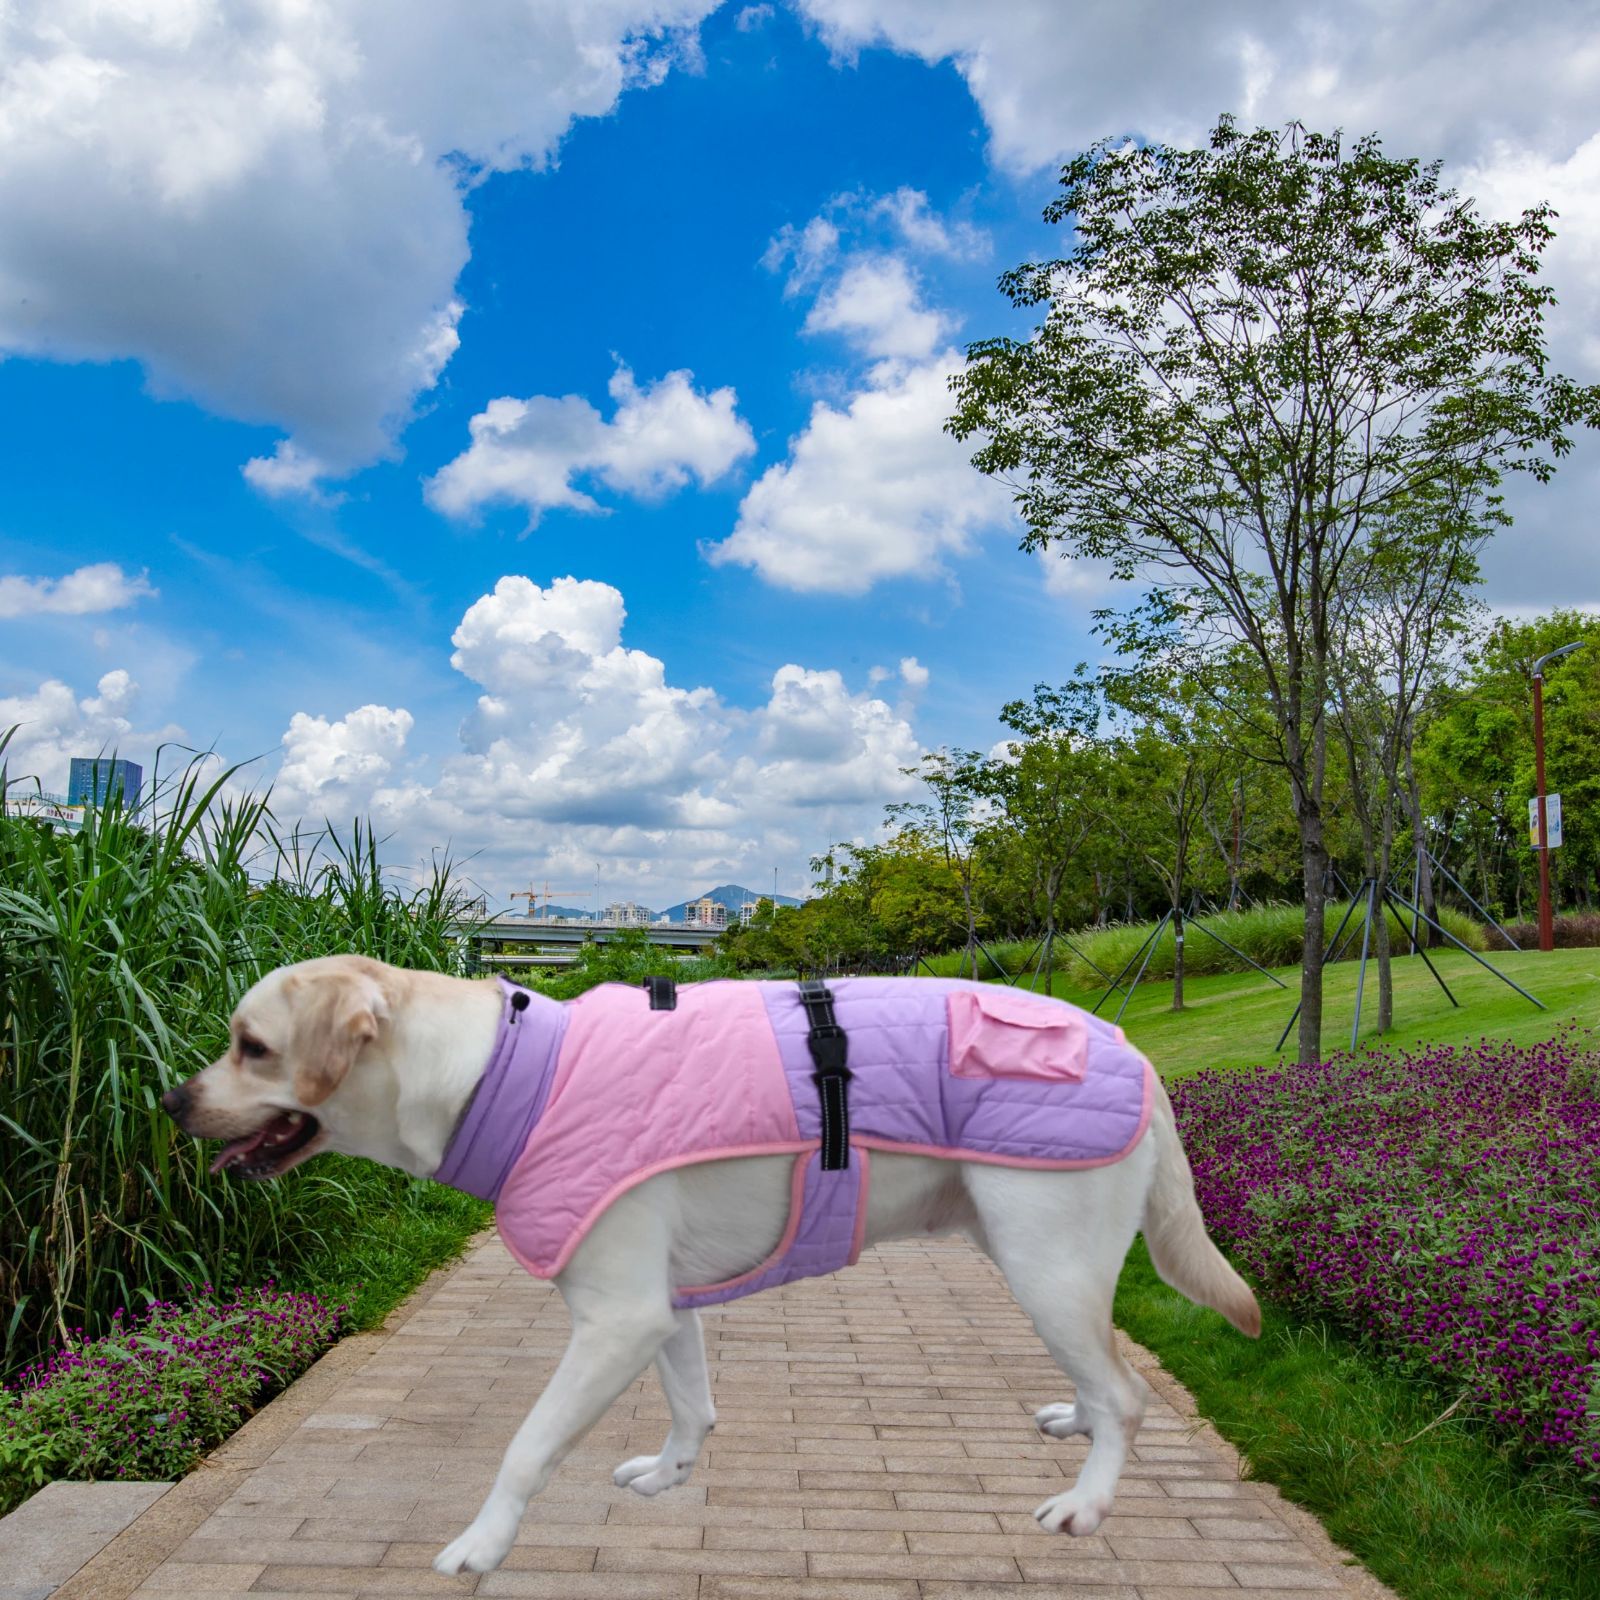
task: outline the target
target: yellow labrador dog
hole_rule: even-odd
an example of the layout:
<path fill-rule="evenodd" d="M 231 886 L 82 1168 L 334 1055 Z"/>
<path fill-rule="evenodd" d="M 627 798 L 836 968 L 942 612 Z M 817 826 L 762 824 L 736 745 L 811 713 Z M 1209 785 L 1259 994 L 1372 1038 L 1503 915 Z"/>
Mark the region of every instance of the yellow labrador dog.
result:
<path fill-rule="evenodd" d="M 1055 1359 L 1077 1387 L 1074 1403 L 1046 1406 L 1035 1419 L 1048 1436 L 1089 1435 L 1092 1445 L 1074 1487 L 1042 1503 L 1034 1515 L 1046 1530 L 1089 1535 L 1105 1517 L 1144 1408 L 1146 1387 L 1115 1351 L 1109 1315 L 1118 1272 L 1137 1230 L 1143 1229 L 1160 1275 L 1194 1302 L 1212 1307 L 1251 1337 L 1261 1326 L 1255 1298 L 1207 1237 L 1167 1096 L 1157 1086 L 1147 1129 L 1125 1160 L 1080 1170 L 1039 1170 L 879 1151 L 874 1156 L 863 1242 L 962 1231 L 995 1261 Z M 434 1175 L 487 1063 L 501 1023 L 504 992 L 497 982 L 404 971 L 361 957 L 340 955 L 278 969 L 254 985 L 235 1010 L 228 1053 L 162 1098 L 164 1107 L 194 1138 L 226 1141 L 212 1168 L 248 1178 L 269 1179 L 323 1151 L 363 1156 L 419 1176 Z M 790 1207 L 792 1157 L 754 1156 L 684 1165 L 649 1178 L 610 1202 L 555 1279 L 573 1320 L 570 1343 L 549 1384 L 514 1437 L 479 1516 L 434 1561 L 439 1572 L 490 1571 L 504 1560 L 530 1499 L 621 1393 L 654 1361 L 671 1411 L 669 1432 L 659 1454 L 621 1463 L 614 1481 L 649 1496 L 687 1479 L 714 1419 L 698 1312 L 674 1309 L 674 1284 L 720 1283 L 767 1259 L 784 1232 Z"/>

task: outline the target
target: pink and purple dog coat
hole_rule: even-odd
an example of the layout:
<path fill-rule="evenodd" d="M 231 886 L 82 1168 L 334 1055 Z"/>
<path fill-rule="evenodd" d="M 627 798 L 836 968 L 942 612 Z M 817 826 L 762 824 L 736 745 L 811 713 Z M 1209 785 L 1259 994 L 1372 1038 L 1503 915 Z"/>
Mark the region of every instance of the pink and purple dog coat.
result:
<path fill-rule="evenodd" d="M 824 1169 L 822 1116 L 806 1010 L 793 983 L 720 981 L 683 986 L 672 1009 L 653 1009 L 645 989 L 611 983 L 562 1004 L 501 980 L 506 1002 L 491 1059 L 435 1174 L 436 1180 L 495 1202 L 498 1228 L 511 1253 L 536 1277 L 558 1275 L 598 1216 L 618 1196 L 657 1173 L 697 1162 L 757 1155 L 794 1156 L 790 1214 L 783 1237 L 768 1259 L 733 1280 L 678 1290 L 678 1307 L 716 1303 L 854 1263 L 861 1249 L 873 1149 L 1058 1171 L 1111 1164 L 1130 1153 L 1146 1129 L 1152 1104 L 1153 1070 L 1116 1027 L 1063 1002 L 1008 988 L 954 980 L 861 978 L 830 982 L 834 1016 L 848 1043 L 848 1166 Z"/>

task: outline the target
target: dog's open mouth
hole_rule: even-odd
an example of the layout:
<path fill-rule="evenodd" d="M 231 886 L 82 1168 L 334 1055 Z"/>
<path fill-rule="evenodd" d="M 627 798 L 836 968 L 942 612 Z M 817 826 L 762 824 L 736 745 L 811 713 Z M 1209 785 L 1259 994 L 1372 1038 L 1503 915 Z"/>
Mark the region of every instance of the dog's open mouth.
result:
<path fill-rule="evenodd" d="M 286 1111 L 279 1114 L 253 1134 L 226 1144 L 211 1164 L 210 1171 L 214 1173 L 227 1169 L 244 1178 L 262 1179 L 274 1176 L 286 1169 L 293 1156 L 304 1148 L 321 1130 L 318 1119 L 306 1112 Z"/>

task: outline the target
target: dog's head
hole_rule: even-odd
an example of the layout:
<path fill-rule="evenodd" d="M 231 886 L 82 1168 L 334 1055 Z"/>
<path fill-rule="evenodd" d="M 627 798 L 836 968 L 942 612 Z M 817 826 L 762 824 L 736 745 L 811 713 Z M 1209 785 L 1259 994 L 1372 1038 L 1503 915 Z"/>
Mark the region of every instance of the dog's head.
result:
<path fill-rule="evenodd" d="M 381 963 L 357 956 L 334 956 L 280 968 L 259 981 L 242 998 L 231 1019 L 229 1049 L 217 1061 L 162 1096 L 162 1105 L 184 1131 L 197 1138 L 226 1141 L 211 1167 L 255 1179 L 275 1177 L 326 1149 L 361 1152 L 359 1145 L 339 1136 L 371 1121 L 373 1099 L 393 1099 L 382 1072 L 363 1073 L 361 1057 L 379 1042 L 392 1014 L 395 972 Z"/>

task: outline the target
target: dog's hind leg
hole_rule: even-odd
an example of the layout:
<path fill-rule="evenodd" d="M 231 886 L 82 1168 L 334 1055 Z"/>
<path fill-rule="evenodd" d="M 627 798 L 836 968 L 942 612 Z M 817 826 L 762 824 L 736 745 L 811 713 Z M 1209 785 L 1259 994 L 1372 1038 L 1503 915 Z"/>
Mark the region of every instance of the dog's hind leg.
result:
<path fill-rule="evenodd" d="M 1054 1437 L 1087 1432 L 1091 1449 L 1073 1488 L 1042 1503 L 1033 1514 L 1046 1530 L 1085 1535 L 1094 1532 L 1110 1509 L 1126 1456 L 1143 1416 L 1147 1388 L 1115 1350 L 1110 1308 L 1118 1272 L 1138 1222 L 1137 1203 L 1126 1205 L 1115 1181 L 1097 1182 L 1098 1173 L 1053 1174 L 1012 1169 L 968 1167 L 967 1185 L 983 1218 L 991 1254 L 1053 1357 L 1077 1388 L 1074 1405 L 1044 1408 L 1035 1421 Z M 1068 1193 L 1077 1204 L 1062 1204 Z"/>
<path fill-rule="evenodd" d="M 557 1466 L 646 1367 L 679 1326 L 669 1289 L 667 1232 L 662 1219 L 626 1195 L 601 1216 L 558 1282 L 572 1314 L 572 1334 L 557 1369 L 507 1449 L 492 1489 L 474 1522 L 435 1558 L 434 1569 L 445 1574 L 491 1571 L 505 1559 L 530 1499 L 544 1488 Z"/>
<path fill-rule="evenodd" d="M 672 1415 L 668 1437 L 657 1455 L 636 1457 L 620 1464 L 613 1473 L 614 1482 L 647 1497 L 688 1480 L 715 1418 L 710 1391 L 703 1334 L 697 1310 L 679 1311 L 677 1329 L 661 1346 L 656 1358 L 657 1371 Z"/>

